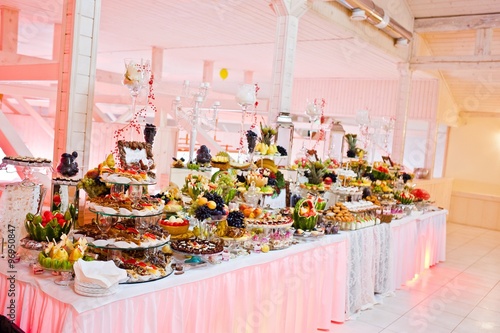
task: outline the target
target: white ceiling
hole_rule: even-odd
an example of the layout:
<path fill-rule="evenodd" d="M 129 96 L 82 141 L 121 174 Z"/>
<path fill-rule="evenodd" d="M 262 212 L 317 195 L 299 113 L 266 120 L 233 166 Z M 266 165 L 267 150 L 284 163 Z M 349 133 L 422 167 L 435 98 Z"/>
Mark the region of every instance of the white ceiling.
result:
<path fill-rule="evenodd" d="M 214 61 L 214 89 L 223 92 L 235 92 L 235 85 L 243 82 L 244 71 L 253 71 L 253 81 L 265 88 L 259 93 L 264 96 L 269 94 L 268 88 L 271 82 L 276 28 L 276 17 L 266 0 L 203 1 L 187 0 L 148 0 L 142 1 L 120 0 L 102 0 L 100 30 L 98 36 L 98 46 L 97 69 L 123 73 L 123 58 L 151 58 L 152 46 L 164 49 L 162 80 L 173 82 L 179 86 L 183 80 L 201 82 L 204 60 Z M 371 47 L 364 48 L 362 52 L 349 52 L 358 42 L 355 38 L 313 10 L 309 10 L 300 20 L 294 75 L 298 78 L 360 78 L 397 79 L 399 74 L 397 64 L 399 60 Z M 30 0 L 3 0 L 3 5 L 20 8 L 19 52 L 50 59 L 52 51 L 52 24 L 61 22 L 62 1 Z M 449 16 L 493 13 L 500 14 L 500 0 L 406 0 L 415 19 Z M 485 77 L 489 80 L 490 91 L 500 91 L 500 78 L 495 71 L 459 70 L 447 70 L 442 73 L 458 105 L 465 105 L 470 94 Z M 431 32 L 421 33 L 433 56 L 460 55 L 474 55 L 475 31 L 454 32 Z M 480 111 L 498 112 L 497 107 L 500 103 L 500 94 L 490 94 L 482 100 Z M 498 29 L 493 32 L 492 54 L 500 54 L 500 33 Z M 228 68 L 229 76 L 225 81 L 218 77 L 221 68 Z M 330 1 L 331 6 L 340 6 L 334 1 Z M 178 94 L 174 91 L 165 93 Z"/>

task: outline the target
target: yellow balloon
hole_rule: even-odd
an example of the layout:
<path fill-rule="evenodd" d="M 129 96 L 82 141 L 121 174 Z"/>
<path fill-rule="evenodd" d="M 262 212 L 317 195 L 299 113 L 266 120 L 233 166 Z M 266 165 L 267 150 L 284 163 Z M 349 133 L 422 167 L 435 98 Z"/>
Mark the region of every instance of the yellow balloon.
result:
<path fill-rule="evenodd" d="M 222 80 L 225 80 L 228 76 L 228 70 L 225 68 L 223 68 L 221 69 L 219 74 Z"/>

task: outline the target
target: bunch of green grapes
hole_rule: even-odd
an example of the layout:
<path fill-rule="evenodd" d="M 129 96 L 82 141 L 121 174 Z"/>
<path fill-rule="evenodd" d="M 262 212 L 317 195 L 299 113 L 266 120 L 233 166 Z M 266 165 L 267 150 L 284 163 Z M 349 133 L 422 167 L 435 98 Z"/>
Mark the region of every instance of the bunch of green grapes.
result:
<path fill-rule="evenodd" d="M 215 182 L 218 186 L 216 191 L 224 200 L 226 204 L 233 199 L 236 193 L 237 193 L 236 189 L 236 185 L 237 179 L 233 172 L 223 171 L 219 171 L 221 172 L 216 173 L 212 179 L 212 182 Z"/>
<path fill-rule="evenodd" d="M 110 193 L 110 191 L 109 187 L 107 187 L 105 183 L 101 182 L 98 178 L 92 179 L 94 178 L 83 177 L 78 184 L 78 189 L 83 189 L 87 194 L 90 198 L 92 198 L 106 195 Z"/>

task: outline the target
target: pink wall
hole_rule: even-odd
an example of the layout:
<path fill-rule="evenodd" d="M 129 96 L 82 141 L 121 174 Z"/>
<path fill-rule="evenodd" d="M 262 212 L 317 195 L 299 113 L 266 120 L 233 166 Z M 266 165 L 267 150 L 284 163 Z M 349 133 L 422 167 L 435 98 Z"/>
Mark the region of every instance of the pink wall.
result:
<path fill-rule="evenodd" d="M 292 103 L 292 113 L 303 114 L 307 99 L 322 98 L 326 100 L 325 113 L 341 116 L 355 116 L 357 110 L 369 110 L 371 117 L 390 117 L 396 114 L 397 101 L 399 90 L 399 82 L 395 80 L 362 80 L 340 79 L 296 79 L 294 83 Z M 434 119 L 437 113 L 438 89 L 438 80 L 414 80 L 412 84 L 412 93 L 410 105 L 410 114 L 409 118 L 422 120 L 427 119 Z"/>

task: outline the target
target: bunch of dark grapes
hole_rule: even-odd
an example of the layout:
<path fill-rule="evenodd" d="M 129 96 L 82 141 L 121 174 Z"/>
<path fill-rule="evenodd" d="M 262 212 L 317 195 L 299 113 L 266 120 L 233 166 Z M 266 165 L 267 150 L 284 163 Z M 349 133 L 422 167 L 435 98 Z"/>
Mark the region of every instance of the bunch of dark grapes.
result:
<path fill-rule="evenodd" d="M 198 206 L 195 211 L 195 217 L 200 221 L 202 221 L 206 219 L 211 217 L 211 210 L 205 205 L 200 205 L 202 206 Z"/>
<path fill-rule="evenodd" d="M 268 177 L 268 180 L 267 185 L 271 186 L 275 186 L 277 185 L 277 181 L 276 178 L 274 178 Z"/>
<path fill-rule="evenodd" d="M 371 173 L 366 173 L 362 176 L 367 177 L 372 181 L 375 181 L 376 180 L 374 175 Z"/>
<path fill-rule="evenodd" d="M 152 195 L 150 196 L 153 198 L 158 198 L 162 200 L 165 205 L 169 203 L 170 199 L 165 193 L 161 192 L 160 193 Z"/>
<path fill-rule="evenodd" d="M 244 228 L 244 215 L 242 212 L 238 211 L 230 211 L 227 217 L 227 222 L 228 226 L 233 227 L 240 228 Z"/>
<path fill-rule="evenodd" d="M 209 201 L 214 201 L 216 204 L 216 208 L 210 212 L 215 215 L 223 214 L 224 210 L 224 201 L 222 197 L 216 193 L 214 192 L 207 192 L 209 193 L 205 193 L 204 196 Z"/>
<path fill-rule="evenodd" d="M 402 176 L 403 182 L 406 183 L 407 183 L 408 180 L 412 180 L 410 179 L 412 178 L 410 174 L 406 173 L 403 173 Z"/>
<path fill-rule="evenodd" d="M 246 177 L 242 174 L 238 174 L 237 176 L 237 180 L 242 183 L 245 183 L 246 181 Z"/>
<path fill-rule="evenodd" d="M 287 152 L 285 148 L 279 145 L 277 147 L 278 154 L 279 152 L 281 156 L 287 156 Z"/>
<path fill-rule="evenodd" d="M 248 130 L 246 133 L 247 142 L 248 146 L 248 151 L 251 153 L 253 153 L 256 145 L 257 139 L 257 134 L 251 130 Z"/>

